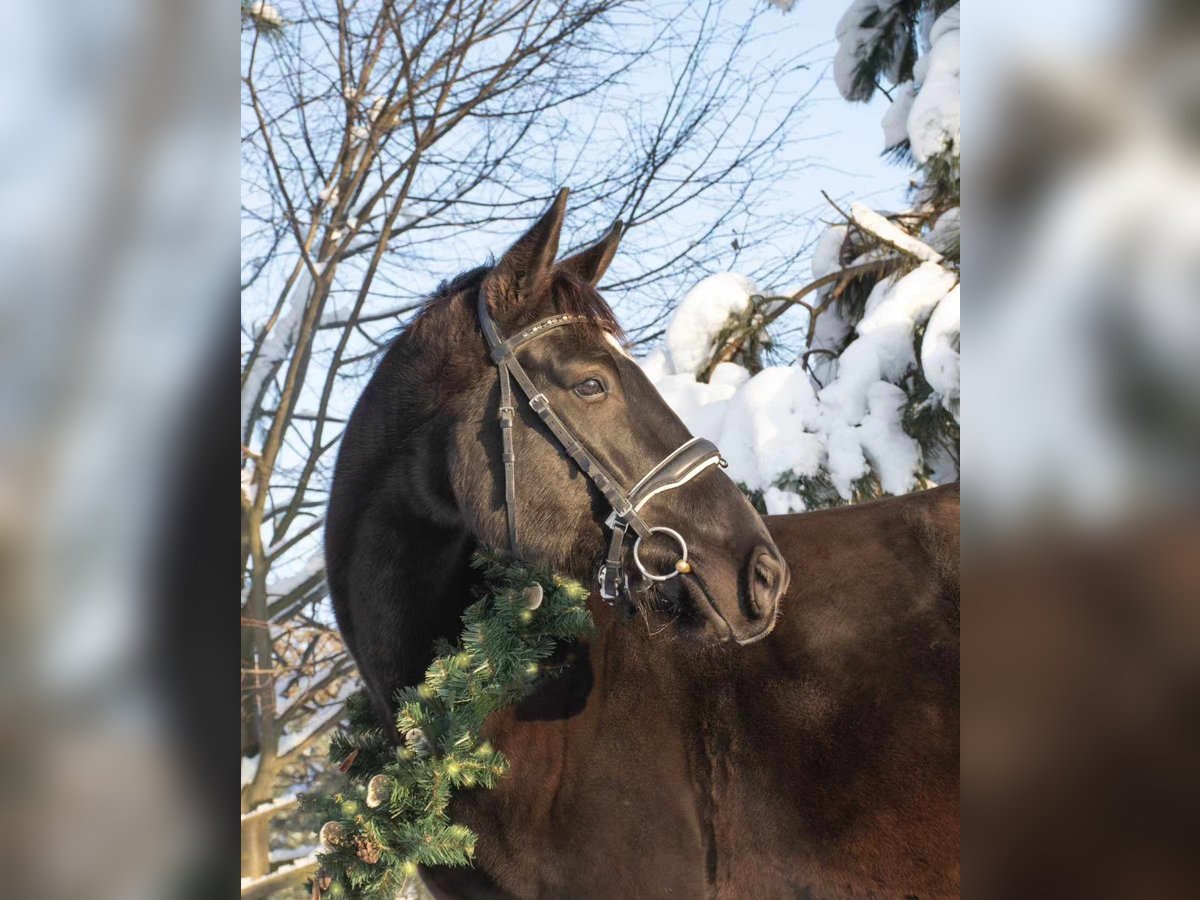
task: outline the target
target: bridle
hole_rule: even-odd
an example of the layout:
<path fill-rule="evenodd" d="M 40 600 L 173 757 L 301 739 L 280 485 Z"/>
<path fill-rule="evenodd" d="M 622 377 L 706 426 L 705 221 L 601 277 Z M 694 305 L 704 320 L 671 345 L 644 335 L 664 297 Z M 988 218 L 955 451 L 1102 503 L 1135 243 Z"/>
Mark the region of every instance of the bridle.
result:
<path fill-rule="evenodd" d="M 726 465 L 713 442 L 697 437 L 684 443 L 655 466 L 626 493 L 553 410 L 544 394 L 540 392 L 515 356 L 517 349 L 557 328 L 592 321 L 586 316 L 561 314 L 542 319 L 505 340 L 489 312 L 484 287 L 480 287 L 477 316 L 499 373 L 500 393 L 499 419 L 501 432 L 509 542 L 513 556 L 519 555 L 514 453 L 512 436 L 515 414 L 511 381 L 515 380 L 527 398 L 530 408 L 540 417 L 566 453 L 599 490 L 613 510 L 604 523 L 612 532 L 607 556 L 598 574 L 601 597 L 611 604 L 630 585 L 622 570 L 625 542 L 629 529 L 636 534 L 632 555 L 635 566 L 649 581 L 662 582 L 691 571 L 685 539 L 672 528 L 648 525 L 639 512 L 653 496 L 681 487 L 714 465 Z M 656 532 L 675 539 L 682 554 L 668 574 L 651 573 L 643 564 L 638 551 L 643 540 L 649 540 Z"/>

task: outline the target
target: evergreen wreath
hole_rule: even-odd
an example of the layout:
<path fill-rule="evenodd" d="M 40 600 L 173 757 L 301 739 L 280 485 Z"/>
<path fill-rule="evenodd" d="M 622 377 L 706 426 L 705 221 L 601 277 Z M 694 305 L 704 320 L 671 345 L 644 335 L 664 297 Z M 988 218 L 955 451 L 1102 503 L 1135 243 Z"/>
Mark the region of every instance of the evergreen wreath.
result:
<path fill-rule="evenodd" d="M 471 564 L 482 570 L 486 582 L 481 595 L 463 614 L 464 630 L 457 646 L 441 640 L 421 685 L 398 691 L 396 723 L 405 745 L 397 749 L 380 726 L 366 695 L 360 691 L 348 700 L 348 729 L 334 733 L 330 745 L 330 760 L 351 776 L 350 788 L 333 796 L 306 796 L 305 806 L 327 820 L 321 830 L 320 869 L 312 884 L 313 897 L 394 898 L 421 865 L 470 866 L 477 836 L 468 828 L 451 822 L 446 810 L 456 788 L 491 788 L 507 769 L 506 759 L 480 733 L 489 714 L 518 702 L 557 668 L 547 664 L 560 641 L 573 640 L 592 631 L 593 623 L 585 602 L 589 591 L 578 582 L 515 561 L 491 555 L 476 555 Z"/>

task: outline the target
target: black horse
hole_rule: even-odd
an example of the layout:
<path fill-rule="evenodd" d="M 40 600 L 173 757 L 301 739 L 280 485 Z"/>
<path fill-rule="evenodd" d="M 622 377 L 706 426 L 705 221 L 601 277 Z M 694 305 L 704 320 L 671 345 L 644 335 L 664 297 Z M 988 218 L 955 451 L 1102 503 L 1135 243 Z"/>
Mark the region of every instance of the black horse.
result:
<path fill-rule="evenodd" d="M 714 467 L 699 477 L 647 501 L 641 515 L 686 537 L 690 564 L 669 581 L 649 583 L 633 568 L 628 592 L 611 607 L 592 596 L 598 634 L 573 650 L 570 672 L 489 722 L 489 736 L 511 761 L 511 771 L 496 789 L 463 793 L 453 815 L 479 834 L 475 869 L 426 871 L 431 888 L 444 897 L 948 897 L 958 891 L 958 658 L 957 487 L 831 512 L 761 519 L 725 473 Z M 615 252 L 621 228 L 576 256 L 555 263 L 566 193 L 494 267 L 471 270 L 443 286 L 391 345 L 346 425 L 326 525 L 326 571 L 339 624 L 382 718 L 390 723 L 395 688 L 418 682 L 438 637 L 454 638 L 476 575 L 467 562 L 478 546 L 508 549 L 497 370 L 480 327 L 479 296 L 504 335 L 556 314 L 580 317 L 517 350 L 520 364 L 572 434 L 627 489 L 689 438 L 687 430 L 621 348 L 619 327 L 595 287 Z M 519 402 L 513 436 L 521 557 L 592 583 L 607 551 L 609 503 L 525 402 Z M 679 556 L 673 542 L 654 540 L 641 550 L 652 571 L 669 572 Z"/>

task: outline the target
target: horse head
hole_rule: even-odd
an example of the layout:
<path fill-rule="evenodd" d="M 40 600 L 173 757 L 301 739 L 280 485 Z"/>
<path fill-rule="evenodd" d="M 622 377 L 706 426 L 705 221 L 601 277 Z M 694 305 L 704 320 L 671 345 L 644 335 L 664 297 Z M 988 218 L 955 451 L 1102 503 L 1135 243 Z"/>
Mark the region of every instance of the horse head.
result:
<path fill-rule="evenodd" d="M 566 205 L 564 190 L 545 214 L 477 282 L 470 280 L 455 302 L 474 311 L 478 328 L 455 352 L 470 360 L 473 376 L 443 407 L 450 418 L 447 453 L 450 487 L 465 525 L 482 543 L 595 584 L 602 560 L 616 558 L 622 568 L 621 599 L 672 612 L 680 629 L 718 641 L 753 642 L 771 631 L 789 578 L 787 566 L 756 511 L 719 465 L 716 448 L 693 438 L 624 348 L 616 318 L 596 288 L 616 251 L 622 230 L 619 222 L 598 243 L 561 261 L 555 261 Z M 613 541 L 613 528 L 630 527 L 628 544 Z M 504 388 L 506 359 L 518 384 Z"/>

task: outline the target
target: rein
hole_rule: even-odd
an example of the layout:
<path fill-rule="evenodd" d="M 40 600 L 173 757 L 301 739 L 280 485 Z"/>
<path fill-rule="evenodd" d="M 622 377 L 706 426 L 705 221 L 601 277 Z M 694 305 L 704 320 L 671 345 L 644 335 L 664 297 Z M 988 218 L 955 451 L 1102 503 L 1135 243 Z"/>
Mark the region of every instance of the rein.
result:
<path fill-rule="evenodd" d="M 639 512 L 653 496 L 681 487 L 714 465 L 726 465 L 714 443 L 703 438 L 691 438 L 658 463 L 626 493 L 555 412 L 514 355 L 519 348 L 557 328 L 591 321 L 587 316 L 561 314 L 542 319 L 505 340 L 488 310 L 484 287 L 479 288 L 478 319 L 499 373 L 500 393 L 499 421 L 501 432 L 509 542 L 512 555 L 520 557 L 515 478 L 515 458 L 512 435 L 516 411 L 511 383 L 515 379 L 530 407 L 546 425 L 560 446 L 599 490 L 613 510 L 604 523 L 612 532 L 607 556 L 598 573 L 601 598 L 610 603 L 630 587 L 623 569 L 625 541 L 630 530 L 636 535 L 632 555 L 635 566 L 647 580 L 661 582 L 691 571 L 686 541 L 675 529 L 648 525 Z M 639 554 L 640 544 L 657 533 L 666 535 L 677 542 L 681 552 L 673 570 L 665 574 L 652 573 L 644 566 Z"/>

